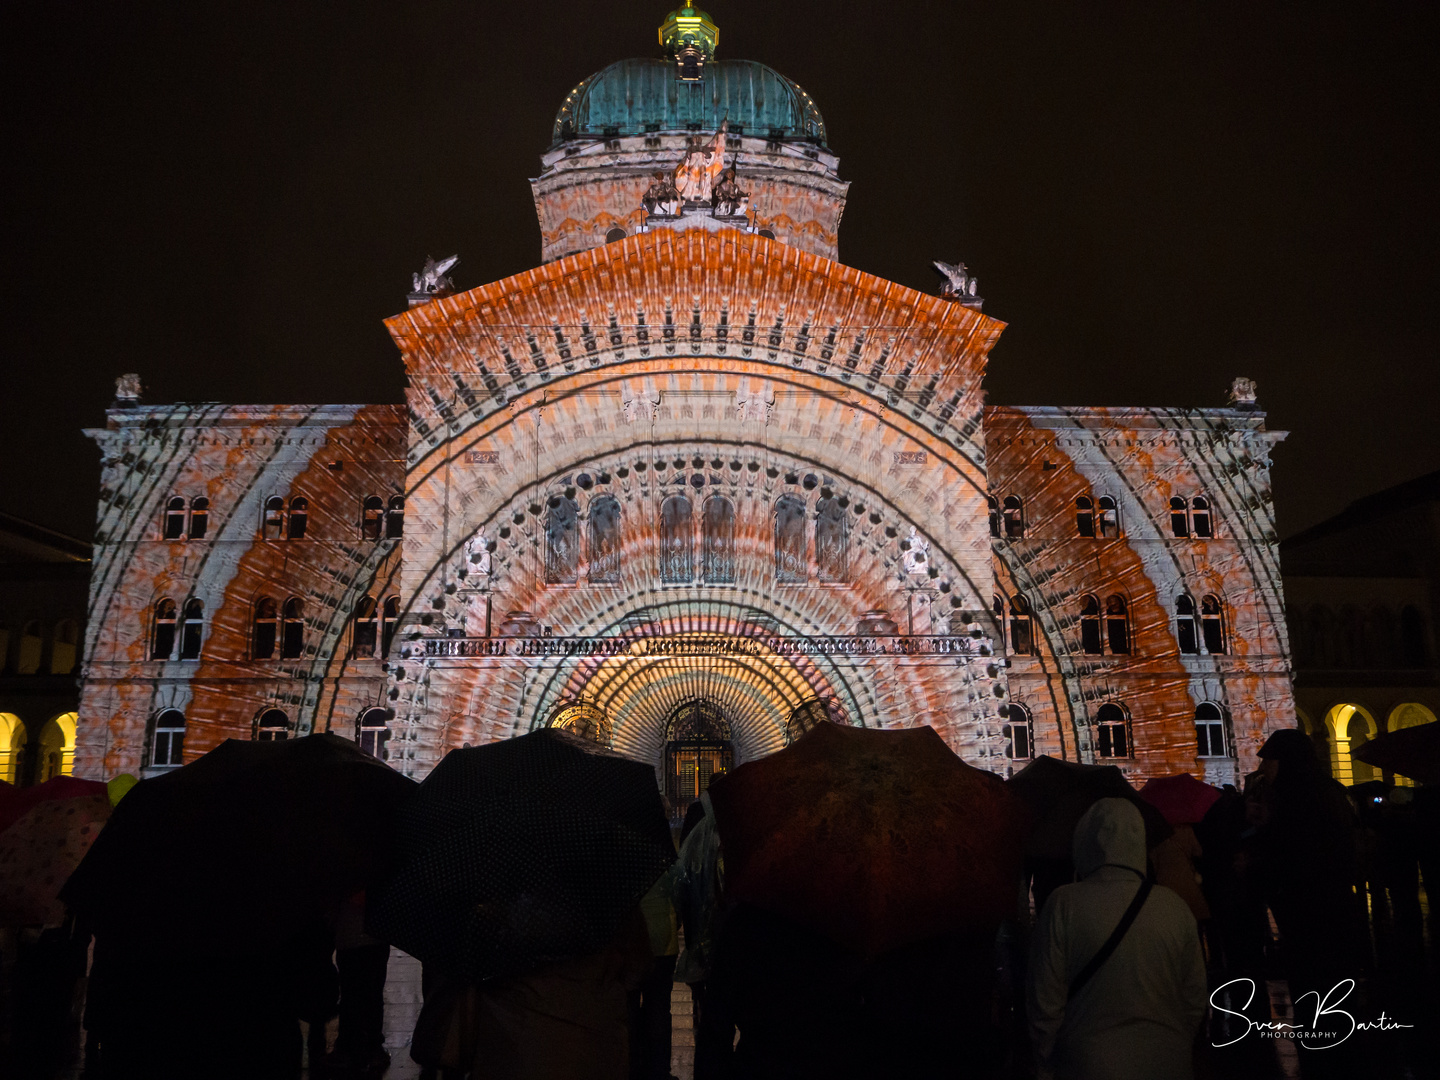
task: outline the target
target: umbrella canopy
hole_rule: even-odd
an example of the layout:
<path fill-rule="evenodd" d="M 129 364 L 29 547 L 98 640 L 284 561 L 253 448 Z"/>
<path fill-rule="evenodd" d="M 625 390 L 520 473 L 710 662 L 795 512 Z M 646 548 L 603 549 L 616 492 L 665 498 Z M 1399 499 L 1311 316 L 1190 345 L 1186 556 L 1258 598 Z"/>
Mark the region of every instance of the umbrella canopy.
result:
<path fill-rule="evenodd" d="M 109 822 L 62 892 L 62 898 L 93 919 L 96 929 L 223 954 L 278 940 L 353 892 L 365 887 L 389 866 L 389 831 L 401 804 L 418 786 L 342 737 L 318 733 L 293 740 L 258 742 L 230 740 L 178 770 L 138 783 L 114 809 Z"/>
<path fill-rule="evenodd" d="M 33 807 L 45 801 L 83 797 L 106 793 L 106 785 L 102 782 L 81 779 L 62 775 L 24 789 L 0 781 L 0 832 L 4 830 L 23 816 Z"/>
<path fill-rule="evenodd" d="M 653 767 L 624 758 L 567 731 L 544 729 L 520 737 L 450 752 L 424 781 L 400 820 L 398 841 L 405 855 L 394 878 L 368 898 L 367 929 L 413 955 L 456 975 L 478 980 L 512 974 L 552 961 L 598 952 L 612 940 L 625 918 L 675 858 L 675 850 Z"/>
<path fill-rule="evenodd" d="M 1041 755 L 1005 782 L 1011 791 L 1030 806 L 1038 821 L 1026 852 L 1032 856 L 1063 859 L 1071 858 L 1071 843 L 1076 824 L 1091 804 L 1101 798 L 1120 797 L 1136 803 L 1145 821 L 1147 850 L 1172 835 L 1173 831 L 1158 808 L 1140 797 L 1117 767 L 1076 763 Z"/>
<path fill-rule="evenodd" d="M 1161 811 L 1167 822 L 1173 826 L 1199 823 L 1210 808 L 1221 796 L 1221 790 L 1197 779 L 1189 773 L 1180 773 L 1172 776 L 1151 779 L 1144 784 L 1139 792 L 1140 797 Z"/>
<path fill-rule="evenodd" d="M 1440 784 L 1440 721 L 1380 735 L 1353 752 L 1355 758 L 1373 766 L 1428 784 Z"/>
<path fill-rule="evenodd" d="M 55 926 L 64 921 L 64 906 L 58 898 L 59 891 L 93 843 L 112 809 L 105 795 L 90 795 L 60 799 L 47 799 L 36 804 L 0 834 L 0 926 Z"/>
<path fill-rule="evenodd" d="M 995 925 L 1013 909 L 1029 813 L 995 776 L 963 763 L 932 728 L 885 731 L 820 723 L 786 749 L 735 769 L 709 787 L 724 856 L 727 895 L 780 913 L 865 956 L 944 933 Z"/>

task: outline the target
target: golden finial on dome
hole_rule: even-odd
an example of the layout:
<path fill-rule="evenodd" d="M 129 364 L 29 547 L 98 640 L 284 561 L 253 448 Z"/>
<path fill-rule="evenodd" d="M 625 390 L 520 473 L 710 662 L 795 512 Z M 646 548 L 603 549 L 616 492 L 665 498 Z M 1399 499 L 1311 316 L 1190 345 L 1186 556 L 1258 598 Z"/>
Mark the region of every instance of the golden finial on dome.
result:
<path fill-rule="evenodd" d="M 703 64 L 714 57 L 719 38 L 718 28 L 705 12 L 689 5 L 670 12 L 658 30 L 659 41 L 669 57 L 675 59 L 679 70 L 678 77 L 683 81 L 700 81 L 703 77 Z"/>

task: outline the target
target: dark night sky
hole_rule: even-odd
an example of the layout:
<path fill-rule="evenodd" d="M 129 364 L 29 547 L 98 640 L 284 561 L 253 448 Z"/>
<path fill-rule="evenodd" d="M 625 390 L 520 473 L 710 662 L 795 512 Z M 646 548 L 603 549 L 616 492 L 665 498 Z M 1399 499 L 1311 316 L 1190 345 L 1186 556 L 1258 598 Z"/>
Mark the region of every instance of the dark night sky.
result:
<path fill-rule="evenodd" d="M 852 192 L 840 236 L 844 262 L 931 292 L 931 258 L 964 259 L 979 276 L 987 312 L 1011 324 L 991 357 L 990 400 L 1027 404 L 1222 405 L 1234 374 L 1255 377 L 1272 426 L 1294 433 L 1276 452 L 1275 484 L 1283 534 L 1316 522 L 1362 494 L 1440 467 L 1437 303 L 1437 5 L 1267 2 L 854 4 L 715 0 L 723 56 L 763 60 L 800 83 L 818 100 Z M 540 245 L 528 188 L 565 91 L 611 60 L 653 53 L 664 4 L 469 3 L 207 2 L 199 4 L 6 4 L 0 12 L 3 101 L 3 423 L 0 508 L 88 538 L 94 514 L 98 454 L 79 429 L 100 424 L 118 373 L 140 371 L 149 401 L 364 402 L 400 400 L 402 366 L 379 321 L 403 307 L 411 273 L 427 255 L 462 254 L 455 282 L 466 289 L 534 266 Z"/>

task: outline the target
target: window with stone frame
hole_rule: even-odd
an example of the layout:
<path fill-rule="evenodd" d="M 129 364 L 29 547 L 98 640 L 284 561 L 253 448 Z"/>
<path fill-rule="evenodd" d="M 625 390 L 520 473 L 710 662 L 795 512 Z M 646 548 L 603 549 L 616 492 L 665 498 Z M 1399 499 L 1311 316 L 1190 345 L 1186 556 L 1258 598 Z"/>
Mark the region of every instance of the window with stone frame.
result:
<path fill-rule="evenodd" d="M 1191 596 L 1182 593 L 1176 599 L 1176 635 L 1180 653 L 1185 654 L 1200 654 L 1200 639 L 1195 602 Z"/>
<path fill-rule="evenodd" d="M 285 503 L 283 498 L 277 495 L 267 498 L 264 509 L 262 527 L 262 534 L 265 539 L 272 540 L 285 539 Z"/>
<path fill-rule="evenodd" d="M 283 613 L 281 643 L 281 659 L 301 658 L 304 654 L 304 601 L 297 597 L 292 597 L 285 602 Z"/>
<path fill-rule="evenodd" d="M 188 538 L 193 540 L 204 539 L 207 533 L 210 502 L 208 498 L 203 496 L 197 496 L 191 500 L 190 505 L 188 529 Z"/>
<path fill-rule="evenodd" d="M 734 540 L 735 518 L 733 505 L 726 497 L 715 495 L 705 500 L 702 518 L 702 578 L 708 584 L 732 584 L 735 580 L 735 561 Z"/>
<path fill-rule="evenodd" d="M 1131 651 L 1131 643 L 1127 603 L 1122 596 L 1115 594 L 1106 599 L 1106 619 L 1107 641 L 1110 653 L 1114 655 L 1128 655 Z"/>
<path fill-rule="evenodd" d="M 1103 642 L 1101 608 L 1097 596 L 1086 595 L 1081 598 L 1080 607 L 1081 648 L 1083 653 L 1090 655 L 1099 655 L 1103 653 Z"/>
<path fill-rule="evenodd" d="M 149 746 L 149 766 L 156 768 L 166 768 L 177 767 L 183 764 L 183 751 L 186 722 L 183 712 L 173 709 L 165 709 L 157 713 L 152 719 Z"/>
<path fill-rule="evenodd" d="M 1186 500 L 1181 497 L 1173 497 L 1169 500 L 1172 535 L 1177 538 L 1186 538 L 1190 536 L 1190 522 Z"/>
<path fill-rule="evenodd" d="M 1197 748 L 1197 757 L 1230 757 L 1226 728 L 1225 716 L 1221 707 L 1211 702 L 1202 702 L 1195 709 L 1195 721 Z"/>
<path fill-rule="evenodd" d="M 1096 535 L 1100 538 L 1109 539 L 1118 538 L 1121 534 L 1118 506 L 1116 500 L 1109 496 L 1101 496 L 1098 500 L 1098 511 L 1096 519 Z"/>
<path fill-rule="evenodd" d="M 546 544 L 545 579 L 548 584 L 574 584 L 578 579 L 579 555 L 579 524 L 578 507 L 574 501 L 563 496 L 552 496 L 548 501 L 545 538 Z"/>
<path fill-rule="evenodd" d="M 1007 705 L 1007 721 L 1002 730 L 1007 740 L 1006 756 L 1014 760 L 1027 760 L 1033 757 L 1033 724 L 1030 711 L 1023 705 L 1013 701 Z"/>
<path fill-rule="evenodd" d="M 605 584 L 618 583 L 620 579 L 621 551 L 621 509 L 619 500 L 615 496 L 606 495 L 592 500 L 589 505 L 589 544 L 587 576 L 591 583 Z"/>
<path fill-rule="evenodd" d="M 398 628 L 400 613 L 400 600 L 398 596 L 390 596 L 384 600 L 382 609 L 381 632 L 381 658 L 388 657 L 390 653 L 395 634 Z"/>
<path fill-rule="evenodd" d="M 176 639 L 178 608 L 173 599 L 163 598 L 156 603 L 154 610 L 150 654 L 152 659 L 169 660 L 174 652 Z"/>
<path fill-rule="evenodd" d="M 302 496 L 293 496 L 290 501 L 286 536 L 289 540 L 303 539 L 306 535 L 308 524 L 308 499 Z"/>
<path fill-rule="evenodd" d="M 204 605 L 200 598 L 192 598 L 186 601 L 183 611 L 183 618 L 180 633 L 180 660 L 196 660 L 200 658 L 203 636 Z"/>
<path fill-rule="evenodd" d="M 385 508 L 383 500 L 377 495 L 370 495 L 363 499 L 361 509 L 361 538 L 368 540 L 380 540 L 384 529 Z"/>
<path fill-rule="evenodd" d="M 1075 499 L 1077 534 L 1083 538 L 1091 538 L 1095 536 L 1095 518 L 1093 500 L 1088 496 L 1082 495 Z"/>
<path fill-rule="evenodd" d="M 1199 495 L 1191 499 L 1190 522 L 1192 536 L 1199 538 L 1209 538 L 1213 536 L 1213 525 L 1210 505 L 1207 498 Z"/>
<path fill-rule="evenodd" d="M 175 496 L 168 499 L 162 526 L 162 537 L 167 540 L 176 540 L 181 539 L 185 536 L 186 524 L 186 505 L 183 497 Z"/>
<path fill-rule="evenodd" d="M 848 562 L 848 522 L 844 509 L 836 498 L 821 498 L 815 515 L 817 580 L 827 583 L 843 583 L 849 581 Z"/>
<path fill-rule="evenodd" d="M 380 760 L 385 760 L 386 745 L 390 736 L 389 722 L 393 716 L 391 710 L 380 708 L 371 708 L 362 712 L 357 722 L 356 742 L 363 751 Z"/>
<path fill-rule="evenodd" d="M 1219 598 L 1214 595 L 1205 595 L 1201 602 L 1201 621 L 1202 637 L 1206 652 L 1219 655 L 1227 653 L 1223 606 Z"/>
<path fill-rule="evenodd" d="M 375 658 L 378 640 L 378 611 L 376 601 L 370 595 L 364 595 L 356 603 L 352 619 L 353 628 L 352 637 L 352 658 Z"/>
<path fill-rule="evenodd" d="M 1097 758 L 1131 758 L 1133 748 L 1131 743 L 1129 717 L 1125 708 L 1112 702 L 1101 705 L 1096 714 Z"/>
<path fill-rule="evenodd" d="M 1022 596 L 1017 595 L 1010 598 L 1009 605 L 1009 622 L 1008 637 L 1011 655 L 1033 655 L 1035 651 L 1033 620 L 1032 612 L 1027 600 Z"/>
<path fill-rule="evenodd" d="M 1000 538 L 1002 534 L 1001 527 L 1001 514 L 998 499 L 994 496 L 987 496 L 990 537 L 995 538 Z"/>
<path fill-rule="evenodd" d="M 405 506 L 405 498 L 400 495 L 395 495 L 388 500 L 385 523 L 385 538 L 390 539 L 399 539 L 403 537 L 403 533 Z"/>
<path fill-rule="evenodd" d="M 1023 503 L 1022 499 L 1016 495 L 1011 495 L 1004 498 L 1003 509 L 1005 537 L 1010 538 L 1020 538 L 1024 536 L 1025 530 L 1025 523 Z"/>
<path fill-rule="evenodd" d="M 262 711 L 256 718 L 253 737 L 254 741 L 286 741 L 291 733 L 289 717 L 283 710 L 273 708 Z"/>
<path fill-rule="evenodd" d="M 256 599 L 253 611 L 251 657 L 256 660 L 274 659 L 279 639 L 279 608 L 277 603 L 272 597 L 262 596 Z"/>
<path fill-rule="evenodd" d="M 693 509 L 689 498 L 683 495 L 672 495 L 662 502 L 660 518 L 660 545 L 661 579 L 664 584 L 688 584 L 693 581 L 694 573 L 693 550 Z"/>
<path fill-rule="evenodd" d="M 777 500 L 775 506 L 774 539 L 775 570 L 777 581 L 781 583 L 802 583 L 808 580 L 808 549 L 806 531 L 806 509 L 804 501 L 794 495 L 784 495 Z"/>

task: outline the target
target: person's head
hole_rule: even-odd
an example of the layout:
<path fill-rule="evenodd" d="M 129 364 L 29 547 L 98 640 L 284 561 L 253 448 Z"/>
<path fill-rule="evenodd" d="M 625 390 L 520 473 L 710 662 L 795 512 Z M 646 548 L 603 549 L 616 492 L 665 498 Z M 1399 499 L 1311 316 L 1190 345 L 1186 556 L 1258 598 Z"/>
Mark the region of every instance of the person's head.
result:
<path fill-rule="evenodd" d="M 1143 876 L 1146 871 L 1145 825 L 1140 811 L 1131 801 L 1121 798 L 1104 798 L 1093 803 L 1076 825 L 1072 841 L 1072 855 L 1078 877 L 1082 879 L 1103 866 L 1117 866 L 1132 869 Z"/>
<path fill-rule="evenodd" d="M 1259 751 L 1261 775 L 1273 782 L 1283 776 L 1288 778 L 1320 772 L 1319 759 L 1312 741 L 1306 733 L 1297 728 L 1288 728 L 1272 733 Z"/>

